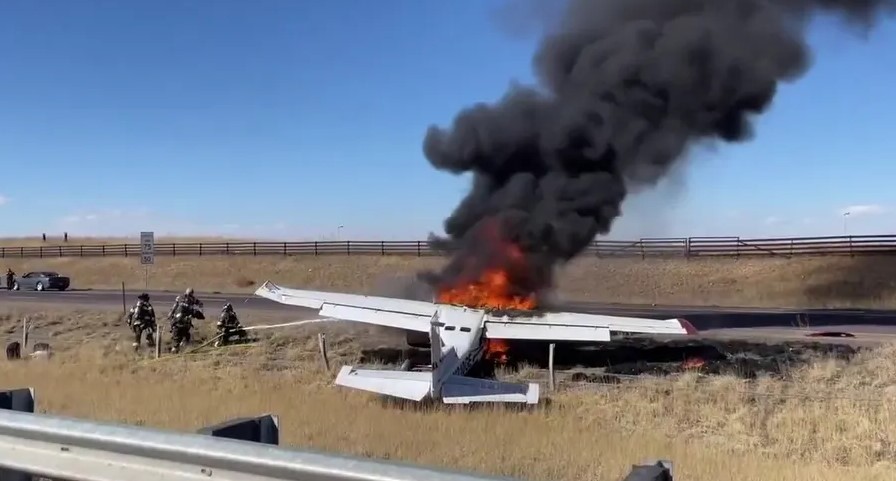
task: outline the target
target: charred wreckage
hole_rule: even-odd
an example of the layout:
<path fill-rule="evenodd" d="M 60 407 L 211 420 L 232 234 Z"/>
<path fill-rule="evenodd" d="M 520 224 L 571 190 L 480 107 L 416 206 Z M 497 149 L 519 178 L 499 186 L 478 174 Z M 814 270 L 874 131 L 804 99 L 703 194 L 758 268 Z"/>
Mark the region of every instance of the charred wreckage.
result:
<path fill-rule="evenodd" d="M 479 402 L 499 402 L 536 404 L 539 400 L 539 387 L 537 383 L 520 384 L 465 376 L 483 357 L 491 340 L 523 340 L 608 342 L 616 335 L 627 333 L 679 335 L 695 334 L 694 328 L 684 319 L 659 320 L 565 312 L 543 312 L 526 316 L 516 311 L 516 316 L 499 315 L 487 310 L 455 305 L 384 297 L 293 289 L 266 282 L 254 292 L 259 296 L 282 304 L 315 309 L 325 318 L 366 323 L 428 334 L 431 351 L 431 364 L 420 371 L 358 369 L 351 366 L 343 366 L 335 380 L 338 385 L 420 402 L 426 398 L 437 399 L 448 404 L 465 404 Z"/>

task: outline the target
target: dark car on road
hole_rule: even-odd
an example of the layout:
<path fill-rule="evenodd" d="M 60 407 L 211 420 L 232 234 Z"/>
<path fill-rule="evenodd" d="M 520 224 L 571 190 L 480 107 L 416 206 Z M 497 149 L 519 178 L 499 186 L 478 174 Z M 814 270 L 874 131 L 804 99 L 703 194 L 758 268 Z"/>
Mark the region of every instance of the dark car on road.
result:
<path fill-rule="evenodd" d="M 56 290 L 63 291 L 69 288 L 70 284 L 70 278 L 53 271 L 36 271 L 29 272 L 22 276 L 16 277 L 15 281 L 13 285 L 13 290 L 34 290 L 38 291 L 51 290 Z"/>

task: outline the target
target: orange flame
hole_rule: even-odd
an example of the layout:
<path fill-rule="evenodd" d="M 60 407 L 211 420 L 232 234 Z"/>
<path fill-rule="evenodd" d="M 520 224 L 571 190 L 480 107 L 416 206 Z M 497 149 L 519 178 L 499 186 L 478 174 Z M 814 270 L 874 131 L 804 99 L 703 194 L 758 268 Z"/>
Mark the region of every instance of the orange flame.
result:
<path fill-rule="evenodd" d="M 499 364 L 505 364 L 508 360 L 509 347 L 506 341 L 501 339 L 488 339 L 484 357 L 488 360 L 493 361 Z"/>
<path fill-rule="evenodd" d="M 499 269 L 492 269 L 484 272 L 478 280 L 472 283 L 444 290 L 438 294 L 438 302 L 461 305 L 476 308 L 502 309 L 532 310 L 537 306 L 534 294 L 524 296 L 511 294 L 508 274 L 504 271 Z"/>
<path fill-rule="evenodd" d="M 443 288 L 437 293 L 437 302 L 442 303 L 460 305 L 478 309 L 513 310 L 533 310 L 537 308 L 536 293 L 520 294 L 513 284 L 512 272 L 526 272 L 526 256 L 518 246 L 501 238 L 495 224 L 491 224 L 486 227 L 483 240 L 493 249 L 493 258 L 489 259 L 492 266 L 479 273 L 473 272 L 472 275 L 460 276 L 464 280 L 456 285 Z M 485 359 L 503 364 L 508 361 L 509 344 L 504 340 L 498 339 L 489 339 L 486 346 Z M 472 258 L 466 259 L 468 270 L 477 269 L 477 262 Z M 466 281 L 472 277 L 473 281 Z"/>
<path fill-rule="evenodd" d="M 705 365 L 705 361 L 701 358 L 697 357 L 687 358 L 682 364 L 682 367 L 687 370 L 695 369 L 699 369 Z"/>
<path fill-rule="evenodd" d="M 506 267 L 495 267 L 486 270 L 473 282 L 445 289 L 438 293 L 438 302 L 461 305 L 475 308 L 500 309 L 533 310 L 537 307 L 535 294 L 520 295 L 512 293 L 511 277 Z M 501 245 L 501 253 L 504 259 L 499 263 L 509 267 L 516 266 L 524 266 L 525 258 L 521 250 L 514 244 L 506 243 Z"/>

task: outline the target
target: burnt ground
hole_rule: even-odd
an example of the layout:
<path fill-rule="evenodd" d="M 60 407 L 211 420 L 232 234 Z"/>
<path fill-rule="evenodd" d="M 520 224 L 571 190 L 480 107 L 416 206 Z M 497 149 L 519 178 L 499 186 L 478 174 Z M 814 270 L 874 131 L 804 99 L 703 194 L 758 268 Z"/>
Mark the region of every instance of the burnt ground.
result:
<path fill-rule="evenodd" d="M 761 376 L 783 377 L 793 368 L 821 358 L 850 359 L 864 348 L 850 345 L 826 342 L 795 341 L 774 343 L 754 342 L 743 340 L 659 340 L 646 337 L 635 337 L 626 339 L 594 344 L 556 343 L 554 365 L 556 371 L 563 371 L 568 380 L 578 382 L 605 382 L 631 375 L 668 375 L 695 369 L 704 374 L 731 375 L 746 378 Z M 548 369 L 548 344 L 543 342 L 510 342 L 505 368 L 514 368 L 524 366 L 540 369 Z M 405 349 L 379 348 L 363 350 L 361 362 L 397 365 L 410 358 L 414 364 L 429 364 L 429 350 L 411 348 Z M 494 371 L 496 364 L 484 360 L 477 369 L 479 375 L 488 375 Z"/>

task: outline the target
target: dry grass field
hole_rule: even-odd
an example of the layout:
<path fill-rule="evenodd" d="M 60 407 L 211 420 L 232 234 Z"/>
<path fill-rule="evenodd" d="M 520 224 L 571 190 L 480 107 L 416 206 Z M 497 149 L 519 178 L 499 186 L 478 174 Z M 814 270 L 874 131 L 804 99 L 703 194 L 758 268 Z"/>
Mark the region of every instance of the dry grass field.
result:
<path fill-rule="evenodd" d="M 580 258 L 564 268 L 558 275 L 558 294 L 564 299 L 628 303 L 682 304 L 799 307 L 896 307 L 896 257 L 874 257 L 755 258 L 679 259 L 610 259 Z M 331 256 L 301 256 L 159 257 L 149 271 L 149 288 L 154 289 L 181 289 L 192 286 L 203 291 L 249 292 L 267 279 L 286 286 L 387 294 L 391 280 L 398 276 L 409 276 L 425 268 L 438 267 L 445 259 L 396 256 Z M 118 288 L 122 282 L 140 289 L 144 284 L 144 271 L 137 258 L 92 258 L 1 259 L 0 268 L 10 267 L 18 273 L 41 269 L 52 269 L 73 277 L 73 288 Z"/>
<path fill-rule="evenodd" d="M 28 314 L 35 326 L 35 336 L 53 343 L 56 355 L 48 360 L 0 361 L 0 378 L 6 388 L 34 386 L 41 412 L 189 431 L 229 418 L 271 412 L 281 415 L 283 443 L 288 445 L 545 481 L 568 480 L 608 481 L 621 479 L 632 464 L 647 458 L 671 458 L 676 464 L 676 479 L 695 481 L 764 481 L 891 480 L 896 458 L 896 346 L 866 353 L 850 364 L 824 360 L 793 373 L 791 381 L 764 379 L 749 381 L 723 377 L 703 378 L 693 373 L 674 379 L 652 379 L 587 391 L 570 391 L 554 394 L 552 405 L 523 413 L 497 408 L 470 411 L 438 407 L 420 411 L 385 405 L 369 395 L 331 386 L 332 378 L 341 363 L 351 361 L 358 351 L 352 337 L 326 330 L 333 347 L 331 372 L 324 372 L 314 352 L 315 334 L 321 327 L 305 327 L 271 334 L 261 343 L 206 353 L 149 359 L 130 352 L 125 328 L 118 320 L 119 312 L 34 312 L 6 310 L 0 314 L 0 327 L 10 340 L 18 337 L 19 318 Z"/>

